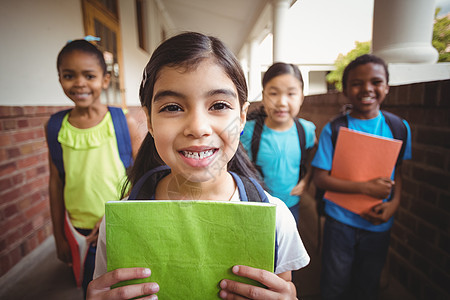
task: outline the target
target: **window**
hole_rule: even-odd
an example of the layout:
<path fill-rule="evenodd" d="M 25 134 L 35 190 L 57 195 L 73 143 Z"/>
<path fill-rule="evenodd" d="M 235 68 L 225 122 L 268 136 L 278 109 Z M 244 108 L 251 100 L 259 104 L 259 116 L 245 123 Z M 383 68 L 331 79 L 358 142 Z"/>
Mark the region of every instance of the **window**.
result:
<path fill-rule="evenodd" d="M 91 35 L 102 38 L 96 44 L 99 49 L 104 53 L 105 60 L 107 64 L 107 70 L 111 76 L 111 81 L 108 89 L 102 93 L 101 101 L 107 105 L 125 106 L 125 94 L 122 67 L 122 48 L 117 0 L 83 0 L 83 9 L 85 32 L 87 35 Z"/>

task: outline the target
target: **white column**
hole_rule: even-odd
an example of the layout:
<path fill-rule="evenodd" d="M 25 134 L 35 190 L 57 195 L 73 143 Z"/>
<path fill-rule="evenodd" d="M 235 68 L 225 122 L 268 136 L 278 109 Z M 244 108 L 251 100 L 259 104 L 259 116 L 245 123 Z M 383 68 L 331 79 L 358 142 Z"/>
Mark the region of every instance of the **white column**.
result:
<path fill-rule="evenodd" d="M 373 33 L 372 42 L 372 53 L 381 57 L 388 63 L 433 63 L 437 62 L 438 56 L 438 51 L 431 45 L 432 37 L 434 16 L 436 4 L 435 0 L 375 0 L 374 5 Z"/>
<path fill-rule="evenodd" d="M 287 13 L 290 6 L 291 0 L 273 0 L 273 62 L 285 62 L 287 58 L 286 55 L 286 50 L 288 46 L 288 33 L 289 31 L 287 27 Z"/>
<path fill-rule="evenodd" d="M 310 81 L 309 76 L 310 68 L 308 67 L 299 67 L 299 68 L 301 72 L 304 84 L 303 85 L 303 93 L 305 96 L 309 95 L 309 91 Z"/>
<path fill-rule="evenodd" d="M 249 88 L 249 101 L 258 100 L 263 99 L 259 96 L 261 89 L 261 71 L 259 55 L 258 51 L 259 43 L 255 38 L 250 42 L 249 49 L 249 76 L 248 80 Z"/>
<path fill-rule="evenodd" d="M 246 81 L 248 84 L 248 77 L 249 65 L 248 58 L 249 54 L 248 47 L 248 43 L 245 43 L 241 49 L 238 55 L 238 59 L 240 63 L 242 70 L 243 70 Z"/>

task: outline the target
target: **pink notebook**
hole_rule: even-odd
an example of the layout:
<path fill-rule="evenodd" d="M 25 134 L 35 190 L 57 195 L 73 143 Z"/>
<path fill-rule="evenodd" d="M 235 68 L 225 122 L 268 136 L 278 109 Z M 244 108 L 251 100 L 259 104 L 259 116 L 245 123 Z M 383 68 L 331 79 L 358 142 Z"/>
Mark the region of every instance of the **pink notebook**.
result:
<path fill-rule="evenodd" d="M 84 235 L 80 234 L 73 226 L 71 222 L 67 211 L 66 210 L 65 217 L 64 227 L 66 238 L 68 241 L 71 250 L 72 258 L 72 267 L 77 287 L 81 286 L 83 279 L 84 270 L 84 266 L 89 246 Z"/>

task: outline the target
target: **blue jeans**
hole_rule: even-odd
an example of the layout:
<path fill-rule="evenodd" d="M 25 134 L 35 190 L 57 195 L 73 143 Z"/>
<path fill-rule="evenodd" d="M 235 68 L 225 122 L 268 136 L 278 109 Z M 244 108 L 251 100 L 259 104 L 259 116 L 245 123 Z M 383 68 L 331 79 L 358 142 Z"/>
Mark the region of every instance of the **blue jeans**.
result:
<path fill-rule="evenodd" d="M 298 203 L 291 207 L 289 207 L 290 210 L 292 214 L 293 215 L 296 222 L 296 224 L 298 224 L 299 214 L 299 201 Z"/>
<path fill-rule="evenodd" d="M 378 299 L 378 294 L 380 277 L 387 255 L 390 237 L 390 230 L 383 232 L 373 232 L 346 225 L 327 216 L 324 228 L 323 240 L 322 261 L 321 280 L 320 285 L 322 300 L 337 299 Z"/>

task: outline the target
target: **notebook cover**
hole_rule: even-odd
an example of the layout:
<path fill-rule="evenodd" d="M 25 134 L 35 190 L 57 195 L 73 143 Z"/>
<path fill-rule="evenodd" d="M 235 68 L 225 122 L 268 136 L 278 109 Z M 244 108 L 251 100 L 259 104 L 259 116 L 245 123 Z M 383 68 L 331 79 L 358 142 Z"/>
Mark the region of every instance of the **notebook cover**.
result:
<path fill-rule="evenodd" d="M 274 265 L 275 237 L 275 218 L 276 206 L 268 203 L 240 202 L 184 201 L 115 201 L 106 203 L 106 235 L 108 271 L 126 267 L 149 267 L 153 273 L 149 278 L 124 282 L 120 285 L 142 282 L 157 282 L 161 288 L 157 295 L 161 299 L 209 299 L 218 297 L 219 281 L 226 278 L 253 284 L 258 284 L 251 280 L 235 276 L 231 271 L 232 266 L 240 264 L 273 271 Z"/>
<path fill-rule="evenodd" d="M 354 181 L 367 181 L 379 177 L 391 177 L 396 161 L 402 145 L 402 141 L 368 134 L 352 130 L 344 127 L 340 127 L 335 150 L 331 172 L 331 176 L 336 178 Z M 366 195 L 358 194 L 348 194 L 331 192 L 327 191 L 323 197 L 357 214 L 361 214 L 368 211 L 374 206 L 383 201 Z"/>
<path fill-rule="evenodd" d="M 64 227 L 65 235 L 70 247 L 72 258 L 72 268 L 76 283 L 77 287 L 81 287 L 83 279 L 84 273 L 84 266 L 89 246 L 84 235 L 80 234 L 73 226 L 70 220 L 67 210 L 65 214 Z"/>

